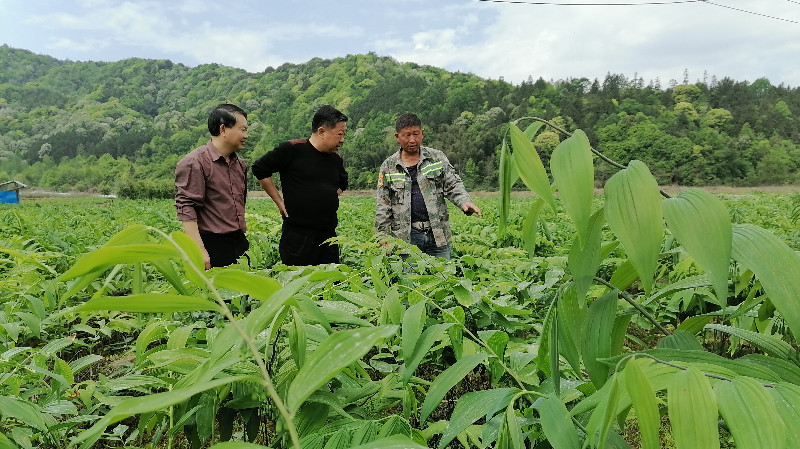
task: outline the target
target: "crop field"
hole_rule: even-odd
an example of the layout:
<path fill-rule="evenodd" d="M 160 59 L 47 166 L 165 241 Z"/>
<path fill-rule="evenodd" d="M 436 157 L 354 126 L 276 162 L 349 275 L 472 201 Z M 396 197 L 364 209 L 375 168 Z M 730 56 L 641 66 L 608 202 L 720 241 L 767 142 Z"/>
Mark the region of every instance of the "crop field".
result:
<path fill-rule="evenodd" d="M 276 257 L 281 218 L 269 199 L 252 199 L 248 204 L 250 259 L 230 268 L 199 272 L 191 245 L 179 233 L 172 202 L 89 198 L 27 201 L 0 209 L 0 447 L 293 447 L 575 447 L 588 438 L 597 446 L 604 437 L 608 447 L 653 447 L 653 432 L 669 448 L 682 440 L 661 418 L 668 397 L 670 420 L 678 419 L 681 399 L 669 389 L 669 373 L 699 390 L 693 394 L 715 394 L 721 384 L 740 382 L 745 392 L 763 400 L 757 391 L 765 383 L 784 400 L 771 408 L 781 417 L 795 410 L 800 371 L 791 333 L 749 270 L 740 268 L 729 292 L 730 314 L 723 322 L 708 279 L 669 236 L 662 243 L 656 277 L 659 288 L 645 294 L 635 281 L 612 295 L 602 282 L 586 285 L 586 303 L 579 306 L 569 262 L 576 231 L 565 211 L 542 211 L 531 255 L 524 237 L 525 217 L 535 198 L 512 198 L 505 233 L 499 234 L 499 196 L 476 199 L 484 218 L 466 217 L 454 210 L 454 259 L 448 262 L 422 255 L 399 242 L 381 249 L 373 232 L 374 198 L 366 196 L 342 197 L 339 231 L 343 265 L 297 269 L 281 265 Z M 753 223 L 769 229 L 797 251 L 800 237 L 793 215 L 798 200 L 789 194 L 720 195 L 734 223 Z M 627 262 L 623 252 L 604 228 L 604 254 L 595 275 L 616 286 Z M 736 432 L 713 425 L 708 429 L 717 445 L 731 448 Z M 747 417 L 730 415 L 737 404 L 724 404 L 715 404 L 730 421 Z M 727 379 L 703 390 L 704 373 Z M 681 345 L 690 345 L 698 355 L 680 357 Z M 617 420 L 603 413 L 617 400 Z M 648 354 L 624 365 L 619 362 L 631 354 Z M 634 384 L 650 393 L 627 393 Z"/>

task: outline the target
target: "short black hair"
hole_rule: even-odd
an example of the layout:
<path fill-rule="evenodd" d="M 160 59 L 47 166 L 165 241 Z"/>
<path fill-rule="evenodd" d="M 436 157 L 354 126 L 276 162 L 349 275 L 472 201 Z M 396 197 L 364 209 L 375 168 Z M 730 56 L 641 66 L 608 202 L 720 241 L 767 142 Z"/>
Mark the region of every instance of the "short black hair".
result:
<path fill-rule="evenodd" d="M 208 129 L 212 136 L 218 136 L 220 133 L 220 128 L 222 124 L 229 128 L 235 126 L 237 120 L 234 114 L 237 113 L 241 114 L 245 118 L 247 118 L 247 113 L 239 107 L 235 105 L 226 103 L 216 106 L 209 115 L 208 124 Z"/>
<path fill-rule="evenodd" d="M 348 118 L 344 113 L 329 105 L 322 105 L 315 113 L 312 120 L 311 131 L 313 135 L 319 127 L 333 128 L 340 122 L 347 122 Z"/>
<path fill-rule="evenodd" d="M 422 127 L 421 121 L 417 115 L 411 113 L 407 113 L 399 116 L 396 121 L 395 127 L 397 132 L 399 132 L 403 129 L 409 127 Z"/>

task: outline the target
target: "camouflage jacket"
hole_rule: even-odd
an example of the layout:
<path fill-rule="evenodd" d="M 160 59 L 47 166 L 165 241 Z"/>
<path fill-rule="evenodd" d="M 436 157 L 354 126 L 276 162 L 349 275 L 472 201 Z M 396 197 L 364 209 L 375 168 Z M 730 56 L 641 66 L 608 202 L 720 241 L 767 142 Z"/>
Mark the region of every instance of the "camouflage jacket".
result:
<path fill-rule="evenodd" d="M 425 202 L 432 228 L 434 238 L 437 246 L 444 246 L 451 241 L 451 232 L 448 209 L 445 201 L 445 197 L 459 207 L 471 199 L 457 173 L 443 152 L 423 145 L 420 149 L 420 159 L 418 163 L 417 180 Z M 377 233 L 392 236 L 410 243 L 411 221 L 411 193 L 412 181 L 402 162 L 399 151 L 387 158 L 381 165 L 378 179 L 375 229 Z"/>

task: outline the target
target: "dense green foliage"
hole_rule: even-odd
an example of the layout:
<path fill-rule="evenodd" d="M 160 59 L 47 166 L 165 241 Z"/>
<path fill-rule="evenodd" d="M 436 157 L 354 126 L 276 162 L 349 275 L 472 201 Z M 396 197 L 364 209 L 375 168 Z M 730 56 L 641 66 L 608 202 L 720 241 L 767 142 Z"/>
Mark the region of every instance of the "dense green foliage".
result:
<path fill-rule="evenodd" d="M 468 446 L 577 448 L 585 438 L 590 447 L 628 447 L 613 427 L 615 411 L 598 423 L 604 409 L 619 411 L 621 424 L 632 407 L 640 430 L 625 437 L 641 447 L 653 447 L 653 433 L 658 431 L 658 404 L 646 402 L 653 388 L 665 390 L 673 429 L 691 428 L 694 445 L 680 446 L 687 433 L 674 430 L 677 447 L 731 447 L 731 433 L 716 434 L 717 416 L 672 390 L 673 379 L 710 405 L 716 403 L 708 381 L 724 391 L 723 378 L 737 378 L 723 397 L 766 401 L 757 382 L 776 384 L 775 398 L 785 397 L 780 415 L 793 420 L 800 374 L 788 325 L 769 299 L 744 262 L 733 264 L 728 325 L 702 331 L 704 323 L 721 323 L 712 285 L 698 264 L 670 235 L 659 248 L 657 291 L 647 296 L 631 271 L 628 256 L 606 226 L 601 226 L 602 258 L 595 261 L 596 277 L 624 287 L 621 295 L 634 296 L 643 312 L 609 294 L 602 284 L 588 285 L 582 309 L 569 309 L 579 296 L 568 294 L 579 283 L 575 213 L 559 201 L 538 214 L 539 232 L 531 232 L 527 211 L 540 201 L 535 197 L 512 198 L 503 213 L 496 197 L 475 199 L 484 212 L 483 219 L 453 213 L 454 258 L 451 262 L 424 256 L 400 243 L 386 251 L 376 243 L 371 224 L 373 197 L 342 197 L 339 232 L 344 265 L 295 270 L 277 263 L 278 213 L 268 198 L 248 201 L 249 264 L 198 272 L 196 248 L 181 235 L 170 200 L 135 201 L 120 199 L 32 200 L 0 207 L 0 443 L 6 448 L 88 446 L 164 447 L 285 448 L 296 438 L 302 447 L 443 447 L 450 439 Z M 796 216 L 800 201 L 794 195 L 723 196 L 731 220 L 769 226 L 796 250 L 800 248 Z M 758 414 L 735 403 L 718 405 L 739 447 L 792 447 L 789 437 L 747 446 L 740 435 L 742 410 L 761 433 L 771 435 L 783 420 L 767 410 Z M 614 374 L 621 355 L 640 354 L 636 362 Z M 683 331 L 662 340 L 656 325 Z M 595 196 L 587 207 L 602 208 L 603 198 Z M 291 417 L 286 419 L 277 404 L 283 400 Z M 701 343 L 722 356 L 703 351 Z"/>
<path fill-rule="evenodd" d="M 313 108 L 329 102 L 352 117 L 348 139 L 342 150 L 354 188 L 373 188 L 379 163 L 395 148 L 392 127 L 396 115 L 412 111 L 423 117 L 427 144 L 445 151 L 470 189 L 498 187 L 499 145 L 507 122 L 526 116 L 540 116 L 569 130 L 583 129 L 594 146 L 616 160 L 638 159 L 647 163 L 660 184 L 708 185 L 713 184 L 745 185 L 797 183 L 800 166 L 800 88 L 771 85 L 768 80 L 742 81 L 710 78 L 691 84 L 687 75 L 681 84 L 672 79 L 665 87 L 658 81 L 609 73 L 603 80 L 580 78 L 552 81 L 530 79 L 518 85 L 443 70 L 370 54 L 284 65 L 255 74 L 212 63 L 192 68 L 165 60 L 132 59 L 111 63 L 61 61 L 3 45 L 0 52 L 0 179 L 13 178 L 42 188 L 119 193 L 130 197 L 169 196 L 174 166 L 180 156 L 208 139 L 205 122 L 209 108 L 222 101 L 236 102 L 250 113 L 251 138 L 244 156 L 251 161 L 285 139 L 307 136 Z M 535 142 L 545 163 L 562 136 L 550 130 L 538 135 Z M 596 171 L 601 182 L 613 172 L 601 164 Z"/>

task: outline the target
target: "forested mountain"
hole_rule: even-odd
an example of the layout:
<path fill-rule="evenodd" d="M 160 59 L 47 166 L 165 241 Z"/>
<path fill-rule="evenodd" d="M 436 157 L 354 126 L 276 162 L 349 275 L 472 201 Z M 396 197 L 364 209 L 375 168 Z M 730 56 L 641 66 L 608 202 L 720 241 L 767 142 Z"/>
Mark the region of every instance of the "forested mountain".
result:
<path fill-rule="evenodd" d="M 220 102 L 234 102 L 249 112 L 250 138 L 243 156 L 252 161 L 285 139 L 309 136 L 311 115 L 317 106 L 330 103 L 350 116 L 348 138 L 342 150 L 353 188 L 374 188 L 378 164 L 396 148 L 392 126 L 398 113 L 415 112 L 424 120 L 426 144 L 445 151 L 470 188 L 497 188 L 498 149 L 508 121 L 527 116 L 540 116 L 571 130 L 583 128 L 596 148 L 622 164 L 633 158 L 645 161 L 661 183 L 750 185 L 799 182 L 800 170 L 800 90 L 761 79 L 752 82 L 713 78 L 690 83 L 687 74 L 681 84 L 672 79 L 664 89 L 658 81 L 609 73 L 604 79 L 529 80 L 518 85 L 396 60 L 371 53 L 327 60 L 315 58 L 303 64 L 286 64 L 257 74 L 215 64 L 189 67 L 166 60 L 130 59 L 111 63 L 62 61 L 3 45 L 0 49 L 0 180 L 13 178 L 33 185 L 60 190 L 89 190 L 130 195 L 171 195 L 174 165 L 181 156 L 209 139 L 206 124 L 208 110 Z M 550 130 L 537 135 L 535 143 L 545 158 L 563 136 Z M 610 168 L 597 171 L 601 179 L 610 175 Z"/>

